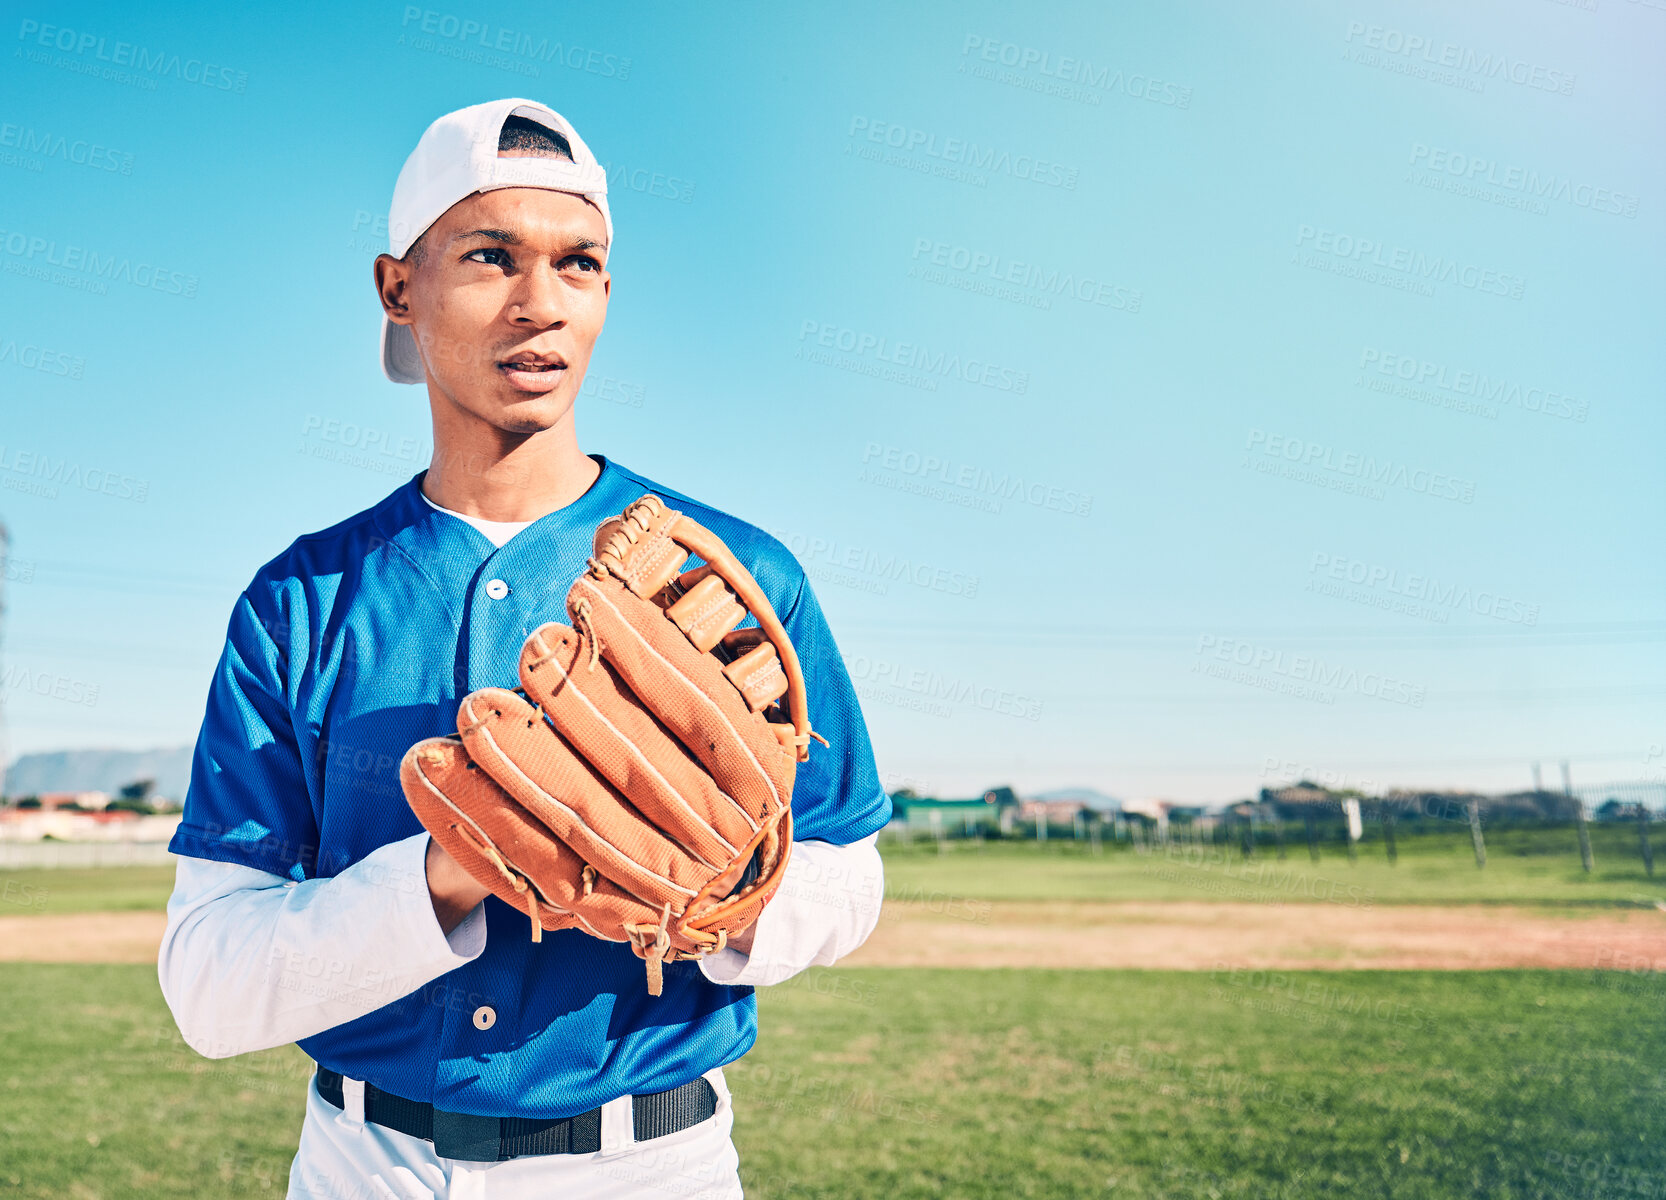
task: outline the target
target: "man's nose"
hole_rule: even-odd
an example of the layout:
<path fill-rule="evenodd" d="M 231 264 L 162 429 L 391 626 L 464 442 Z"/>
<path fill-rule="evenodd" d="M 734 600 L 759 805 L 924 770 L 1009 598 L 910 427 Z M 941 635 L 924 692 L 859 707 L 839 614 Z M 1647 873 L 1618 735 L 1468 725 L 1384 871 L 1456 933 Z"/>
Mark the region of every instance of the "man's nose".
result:
<path fill-rule="evenodd" d="M 559 325 L 565 318 L 566 291 L 555 268 L 548 264 L 538 264 L 521 274 L 512 304 L 511 317 L 515 320 L 545 328 Z"/>

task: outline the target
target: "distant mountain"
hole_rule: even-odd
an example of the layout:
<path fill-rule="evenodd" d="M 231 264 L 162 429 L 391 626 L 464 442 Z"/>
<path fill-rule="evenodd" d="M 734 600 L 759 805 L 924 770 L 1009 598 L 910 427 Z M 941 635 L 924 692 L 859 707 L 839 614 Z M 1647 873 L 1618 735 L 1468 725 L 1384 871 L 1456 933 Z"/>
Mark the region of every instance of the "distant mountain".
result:
<path fill-rule="evenodd" d="M 1117 811 L 1122 809 L 1124 802 L 1090 788 L 1082 787 L 1067 787 L 1026 795 L 1027 799 L 1047 801 L 1079 802 L 1092 809 L 1100 811 Z"/>
<path fill-rule="evenodd" d="M 157 795 L 177 801 L 183 800 L 189 780 L 192 747 L 138 751 L 112 750 L 71 750 L 21 755 L 6 771 L 4 789 L 7 796 L 14 798 L 46 792 L 71 791 L 102 791 L 113 794 L 122 786 L 144 778 L 155 778 Z"/>

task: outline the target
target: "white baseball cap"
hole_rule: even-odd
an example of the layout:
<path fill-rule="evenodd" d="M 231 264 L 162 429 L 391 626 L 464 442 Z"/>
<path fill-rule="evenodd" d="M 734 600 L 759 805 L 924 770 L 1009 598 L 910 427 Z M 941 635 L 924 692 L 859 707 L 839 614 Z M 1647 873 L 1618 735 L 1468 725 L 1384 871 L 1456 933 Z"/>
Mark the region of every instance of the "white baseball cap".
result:
<path fill-rule="evenodd" d="M 545 105 L 528 99 L 511 98 L 465 107 L 438 118 L 426 130 L 400 172 L 393 193 L 388 222 L 391 255 L 402 259 L 412 244 L 452 206 L 473 193 L 507 187 L 534 187 L 579 194 L 596 206 L 605 220 L 610 254 L 613 242 L 613 228 L 606 199 L 607 173 L 568 121 Z M 540 156 L 499 157 L 498 148 L 503 125 L 510 116 L 525 117 L 563 136 L 572 150 L 573 161 Z M 395 383 L 420 384 L 426 377 L 411 326 L 392 323 L 384 313 L 381 343 L 383 372 Z"/>

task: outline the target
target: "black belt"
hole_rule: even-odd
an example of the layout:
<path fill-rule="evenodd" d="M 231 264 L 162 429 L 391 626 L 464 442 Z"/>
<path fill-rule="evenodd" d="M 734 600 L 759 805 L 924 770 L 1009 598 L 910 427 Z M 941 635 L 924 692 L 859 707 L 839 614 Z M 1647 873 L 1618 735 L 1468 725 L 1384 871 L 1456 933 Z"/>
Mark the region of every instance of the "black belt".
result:
<path fill-rule="evenodd" d="M 481 1116 L 446 1112 L 427 1103 L 409 1100 L 364 1084 L 364 1120 L 433 1143 L 438 1157 L 471 1161 L 500 1161 L 523 1155 L 595 1153 L 601 1149 L 601 1108 L 564 1118 L 544 1119 Z M 666 1092 L 632 1096 L 634 1138 L 638 1142 L 678 1132 L 716 1115 L 716 1089 L 703 1076 Z M 317 1086 L 320 1097 L 335 1107 L 344 1108 L 342 1075 L 318 1066 Z"/>

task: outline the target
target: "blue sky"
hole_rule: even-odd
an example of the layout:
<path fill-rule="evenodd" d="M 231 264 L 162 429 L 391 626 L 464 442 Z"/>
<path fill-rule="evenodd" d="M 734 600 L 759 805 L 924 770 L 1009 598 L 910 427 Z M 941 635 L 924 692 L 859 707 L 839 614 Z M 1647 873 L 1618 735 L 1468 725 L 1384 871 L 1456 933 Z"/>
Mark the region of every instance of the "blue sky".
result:
<path fill-rule="evenodd" d="M 628 22 L 603 5 L 492 4 L 317 6 L 308 14 L 142 12 L 111 4 L 36 4 L 12 20 L 0 95 L 0 515 L 12 536 L 1 670 L 11 754 L 68 747 L 177 745 L 193 740 L 232 601 L 256 568 L 295 538 L 370 505 L 424 466 L 426 396 L 380 376 L 371 272 L 395 175 L 426 124 L 446 110 L 503 96 L 535 97 L 568 116 L 613 173 L 614 299 L 579 410 L 580 444 L 777 533 L 804 561 L 858 683 L 886 781 L 960 794 L 997 782 L 1224 801 L 1301 773 L 1362 785 L 1526 786 L 1532 761 L 1570 759 L 1576 780 L 1666 778 L 1666 471 L 1663 119 L 1666 7 L 1642 2 L 1247 6 L 1220 1 L 1157 5 L 848 4 L 826 9 L 652 4 Z"/>

